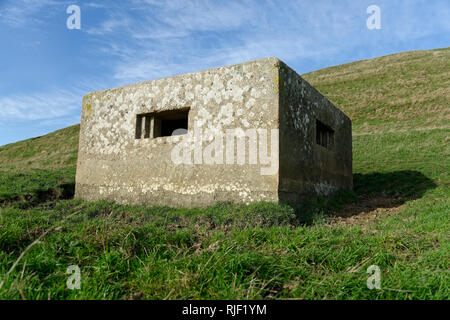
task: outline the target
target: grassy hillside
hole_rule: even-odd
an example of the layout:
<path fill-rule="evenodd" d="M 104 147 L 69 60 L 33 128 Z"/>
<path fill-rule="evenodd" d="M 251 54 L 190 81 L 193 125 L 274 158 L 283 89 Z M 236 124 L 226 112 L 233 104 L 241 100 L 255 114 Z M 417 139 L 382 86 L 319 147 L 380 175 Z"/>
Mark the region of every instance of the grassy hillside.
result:
<path fill-rule="evenodd" d="M 245 205 L 220 204 L 204 209 L 171 209 L 163 207 L 123 206 L 104 202 L 88 203 L 72 199 L 77 146 L 78 125 L 42 137 L 0 147 L 0 298 L 25 299 L 102 298 L 161 299 L 221 298 L 379 299 L 448 299 L 450 295 L 450 222 L 450 107 L 450 48 L 436 50 L 404 53 L 327 68 L 303 76 L 347 113 L 353 121 L 354 138 L 354 192 L 340 194 L 331 199 L 306 203 L 297 213 L 287 206 L 264 203 Z M 82 274 L 81 290 L 67 290 L 68 265 L 79 265 Z M 381 290 L 367 290 L 367 267 L 375 264 L 381 268 Z M 38 237 L 40 241 L 27 249 Z M 24 256 L 15 264 L 22 252 Z"/>
<path fill-rule="evenodd" d="M 75 125 L 61 130 L 56 131 L 47 135 L 3 146 L 0 147 L 0 203 L 20 202 L 24 205 L 30 206 L 36 203 L 51 199 L 56 199 L 61 197 L 67 198 L 73 195 L 76 164 L 78 149 L 78 141 L 79 125 Z"/>
<path fill-rule="evenodd" d="M 350 116 L 355 134 L 418 129 L 450 128 L 450 48 L 442 49 L 401 53 L 324 69 L 304 75 L 305 79 L 313 84 L 348 115 Z"/>
<path fill-rule="evenodd" d="M 75 125 L 70 127 L 53 132 L 44 136 L 38 137 L 8 145 L 0 146 L 0 170 L 29 169 L 58 169 L 64 167 L 74 167 L 76 164 L 78 149 L 78 143 L 79 125 Z"/>

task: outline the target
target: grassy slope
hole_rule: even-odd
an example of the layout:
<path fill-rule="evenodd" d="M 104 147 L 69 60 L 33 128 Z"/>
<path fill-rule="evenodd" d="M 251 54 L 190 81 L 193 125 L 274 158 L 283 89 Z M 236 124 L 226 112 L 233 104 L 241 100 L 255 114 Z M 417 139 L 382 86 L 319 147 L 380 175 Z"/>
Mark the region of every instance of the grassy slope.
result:
<path fill-rule="evenodd" d="M 319 298 L 386 298 L 390 299 L 449 298 L 449 271 L 450 155 L 449 148 L 450 48 L 430 51 L 410 52 L 324 69 L 303 76 L 346 112 L 353 120 L 355 193 L 340 195 L 328 201 L 305 204 L 303 211 L 295 213 L 288 207 L 265 203 L 242 206 L 223 204 L 204 209 L 176 209 L 121 206 L 109 203 L 86 203 L 75 200 L 57 200 L 71 194 L 75 164 L 78 126 L 70 127 L 40 138 L 0 147 L 0 239 L 0 281 L 5 279 L 0 298 Z M 62 230 L 52 232 L 26 254 L 8 278 L 3 277 L 26 246 L 46 230 L 60 224 L 62 219 L 72 213 L 78 213 L 62 225 Z M 80 265 L 82 273 L 81 290 L 70 291 L 66 287 L 66 268 L 72 264 Z M 382 290 L 368 290 L 366 268 L 373 263 L 381 268 Z"/>
<path fill-rule="evenodd" d="M 3 146 L 0 147 L 0 203 L 4 202 L 19 201 L 24 202 L 28 205 L 54 198 L 67 197 L 74 188 L 75 169 L 78 150 L 78 141 L 79 125 L 75 125 L 52 133 L 47 135 Z"/>
<path fill-rule="evenodd" d="M 78 150 L 78 144 L 79 124 L 59 130 L 47 135 L 3 146 L 0 147 L 0 170 L 29 169 L 58 169 L 64 167 L 75 167 Z"/>
<path fill-rule="evenodd" d="M 367 133 L 417 129 L 450 128 L 450 114 L 449 110 L 450 92 L 450 48 L 436 50 L 407 52 L 323 69 L 303 76 L 351 117 L 354 134 Z"/>

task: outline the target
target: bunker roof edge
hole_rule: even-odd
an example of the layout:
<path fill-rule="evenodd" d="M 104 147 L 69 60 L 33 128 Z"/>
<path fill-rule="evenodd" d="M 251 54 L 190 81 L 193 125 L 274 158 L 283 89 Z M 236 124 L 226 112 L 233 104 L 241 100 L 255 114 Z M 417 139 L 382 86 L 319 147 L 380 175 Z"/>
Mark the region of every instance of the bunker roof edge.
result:
<path fill-rule="evenodd" d="M 242 65 L 254 63 L 259 62 L 266 60 L 274 60 L 273 65 L 279 68 L 282 63 L 286 65 L 282 60 L 276 57 L 272 56 L 258 59 L 251 60 L 239 63 L 232 64 L 215 67 L 201 70 L 184 73 L 163 77 L 146 80 L 134 83 L 127 84 L 120 86 L 99 90 L 92 91 L 86 94 L 83 99 L 93 94 L 103 93 L 120 89 L 130 87 L 137 86 L 159 80 L 163 80 L 165 79 L 183 77 L 183 76 L 206 72 L 214 70 Z"/>

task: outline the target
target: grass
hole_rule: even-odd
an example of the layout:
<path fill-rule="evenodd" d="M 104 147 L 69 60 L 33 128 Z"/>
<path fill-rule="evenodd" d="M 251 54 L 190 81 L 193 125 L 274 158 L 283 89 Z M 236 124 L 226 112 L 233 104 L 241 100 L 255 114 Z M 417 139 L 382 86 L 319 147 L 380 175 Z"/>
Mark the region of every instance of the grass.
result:
<path fill-rule="evenodd" d="M 450 48 L 408 52 L 371 59 L 324 69 L 304 75 L 304 78 L 312 84 L 351 117 L 354 134 L 381 132 L 416 129 L 449 128 L 450 116 L 448 109 L 450 98 L 450 71 L 447 64 L 450 59 Z"/>
<path fill-rule="evenodd" d="M 450 295 L 449 263 L 450 259 L 449 231 L 450 197 L 450 130 L 443 112 L 447 106 L 440 99 L 449 95 L 448 88 L 443 92 L 439 83 L 428 82 L 430 89 L 443 94 L 433 99 L 421 99 L 423 115 L 415 119 L 406 112 L 419 106 L 415 104 L 421 91 L 407 91 L 393 84 L 420 82 L 424 73 L 433 79 L 446 75 L 441 56 L 448 57 L 449 48 L 435 51 L 411 52 L 326 69 L 304 76 L 333 99 L 342 99 L 338 105 L 352 118 L 354 125 L 354 192 L 337 194 L 334 198 L 309 201 L 297 212 L 288 206 L 259 202 L 248 206 L 225 203 L 202 209 L 126 206 L 108 202 L 85 202 L 72 199 L 75 168 L 77 125 L 34 140 L 0 147 L 0 282 L 4 281 L 0 294 L 0 299 L 281 299 L 448 299 Z M 369 290 L 366 285 L 367 269 L 372 264 L 381 268 L 381 290 Z M 66 271 L 71 264 L 81 268 L 81 290 L 69 290 L 65 284 L 69 276 Z M 366 109 L 367 94 L 373 86 L 379 89 L 376 104 L 383 110 L 375 117 Z M 46 231 L 53 230 L 27 252 L 9 275 L 5 276 L 26 247 Z M 406 103 L 391 107 L 393 98 Z M 394 83 L 388 71 L 397 72 Z M 384 110 L 399 112 L 392 117 Z M 405 97 L 394 94 L 398 88 Z M 428 119 L 436 120 L 435 126 Z"/>
<path fill-rule="evenodd" d="M 56 131 L 50 134 L 11 144 L 0 146 L 0 171 L 22 171 L 32 169 L 48 169 L 52 170 L 69 167 L 75 168 L 78 150 L 78 141 L 79 125 L 75 125 L 70 127 Z"/>
<path fill-rule="evenodd" d="M 19 204 L 25 208 L 44 201 L 54 199 L 69 198 L 73 196 L 74 192 L 74 186 L 75 172 L 74 168 L 61 168 L 63 169 L 51 170 L 34 169 L 24 172 L 4 172 L 0 171 L 0 203 L 7 204 L 13 202 L 17 205 Z"/>

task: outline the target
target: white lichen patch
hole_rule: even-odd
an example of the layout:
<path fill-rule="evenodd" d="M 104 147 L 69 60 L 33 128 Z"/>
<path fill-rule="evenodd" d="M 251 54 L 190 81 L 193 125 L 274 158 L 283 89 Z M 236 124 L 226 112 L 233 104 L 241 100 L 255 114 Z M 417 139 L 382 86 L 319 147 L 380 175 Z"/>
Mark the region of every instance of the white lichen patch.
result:
<path fill-rule="evenodd" d="M 188 130 L 198 127 L 203 129 L 201 142 L 205 145 L 220 133 L 224 134 L 227 129 L 269 128 L 278 128 L 278 98 L 273 89 L 273 79 L 278 73 L 272 58 L 247 63 L 145 82 L 91 93 L 84 98 L 79 151 L 80 158 L 85 159 L 78 168 L 77 181 L 80 185 L 95 185 L 99 198 L 115 198 L 132 203 L 136 199 L 150 198 L 160 194 L 162 198 L 174 194 L 195 198 L 199 195 L 208 195 L 212 199 L 221 194 L 228 193 L 233 194 L 232 198 L 246 203 L 264 199 L 261 192 L 255 194 L 255 189 L 260 188 L 276 193 L 267 185 L 276 186 L 275 177 L 261 177 L 258 168 L 254 166 L 255 179 L 261 179 L 260 183 L 254 184 L 246 182 L 247 171 L 224 166 L 220 170 L 221 179 L 215 179 L 212 171 L 207 174 L 214 178 L 205 180 L 205 173 L 196 167 L 186 167 L 182 173 L 171 160 L 171 151 L 176 144 L 180 142 L 181 137 L 136 138 L 137 115 L 172 110 L 189 108 Z M 191 143 L 189 147 L 194 152 L 195 143 Z"/>
<path fill-rule="evenodd" d="M 84 135 L 80 150 L 85 153 L 94 149 L 97 154 L 112 155 L 122 154 L 131 148 L 140 147 L 141 141 L 135 141 L 136 115 L 140 113 L 160 111 L 190 107 L 191 124 L 195 122 L 201 127 L 206 126 L 211 132 L 233 127 L 259 127 L 263 122 L 268 127 L 275 125 L 273 117 L 265 112 L 270 112 L 267 102 L 262 106 L 258 104 L 258 99 L 266 97 L 270 84 L 262 74 L 270 74 L 274 71 L 265 63 L 253 63 L 245 66 L 245 78 L 242 67 L 230 66 L 206 71 L 131 85 L 92 93 L 84 103 L 83 114 L 84 112 L 82 136 Z M 244 105 L 246 109 L 260 109 L 258 113 L 252 112 L 248 119 L 242 108 Z M 154 146 L 162 143 L 155 141 Z M 250 85 L 250 79 L 255 82 Z"/>
<path fill-rule="evenodd" d="M 326 196 L 336 191 L 336 186 L 326 182 L 319 182 L 321 183 L 316 183 L 314 186 L 315 192 L 319 195 Z"/>

